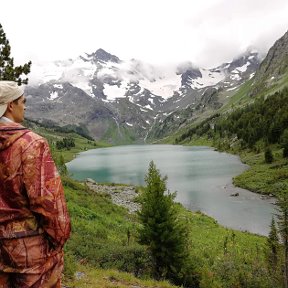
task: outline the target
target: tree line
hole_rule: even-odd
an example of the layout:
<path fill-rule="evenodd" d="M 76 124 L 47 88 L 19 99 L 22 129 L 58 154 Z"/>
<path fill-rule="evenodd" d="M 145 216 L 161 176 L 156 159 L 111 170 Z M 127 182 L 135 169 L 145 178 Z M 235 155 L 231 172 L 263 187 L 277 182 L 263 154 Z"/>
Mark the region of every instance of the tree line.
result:
<path fill-rule="evenodd" d="M 255 99 L 254 103 L 246 106 L 246 107 L 236 110 L 225 117 L 222 117 L 215 125 L 214 132 L 219 134 L 220 137 L 232 137 L 235 135 L 241 140 L 242 148 L 253 148 L 257 141 L 262 140 L 269 144 L 273 144 L 277 143 L 280 144 L 287 139 L 282 139 L 282 135 L 286 137 L 288 125 L 288 89 L 287 87 L 282 90 L 266 98 L 263 97 Z"/>
<path fill-rule="evenodd" d="M 283 157 L 288 157 L 288 88 L 286 87 L 281 91 L 277 92 L 270 96 L 265 98 L 263 97 L 255 99 L 254 103 L 248 105 L 242 108 L 237 109 L 228 114 L 220 116 L 219 114 L 214 115 L 200 123 L 198 126 L 191 128 L 179 136 L 175 140 L 175 144 L 178 144 L 184 141 L 189 141 L 194 137 L 206 136 L 211 139 L 229 139 L 236 138 L 239 142 L 242 149 L 254 149 L 258 141 L 262 141 L 266 147 L 272 144 L 279 144 L 283 149 Z M 267 152 L 268 158 L 269 158 L 269 152 Z"/>

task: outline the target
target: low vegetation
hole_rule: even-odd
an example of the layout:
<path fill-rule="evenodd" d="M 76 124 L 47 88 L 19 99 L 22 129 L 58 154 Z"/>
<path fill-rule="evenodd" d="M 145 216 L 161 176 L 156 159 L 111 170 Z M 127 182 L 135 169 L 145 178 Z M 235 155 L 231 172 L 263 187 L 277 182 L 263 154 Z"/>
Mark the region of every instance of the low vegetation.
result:
<path fill-rule="evenodd" d="M 77 275 L 78 276 L 66 283 L 68 288 L 69 287 L 94 288 L 124 288 L 128 287 L 133 288 L 177 288 L 173 285 L 166 281 L 158 281 L 150 279 L 141 279 L 137 278 L 130 273 L 121 272 L 117 270 L 109 269 L 100 269 L 86 265 L 79 265 Z"/>
<path fill-rule="evenodd" d="M 139 232 L 143 226 L 137 214 L 129 214 L 128 210 L 112 203 L 110 196 L 101 191 L 92 191 L 85 184 L 68 178 L 66 170 L 62 177 L 69 210 L 72 221 L 72 234 L 65 248 L 65 277 L 64 284 L 68 287 L 160 287 L 174 287 L 170 283 L 151 280 L 155 275 L 155 268 L 149 242 L 141 244 Z M 185 209 L 179 204 L 175 204 L 174 208 L 177 213 L 177 220 L 185 230 L 185 240 L 187 251 L 182 271 L 175 271 L 181 281 L 183 287 L 277 287 L 282 287 L 281 271 L 275 274 L 269 267 L 269 251 L 272 251 L 267 243 L 267 238 L 245 232 L 235 231 L 221 226 L 213 219 L 198 212 L 192 212 Z M 65 167 L 65 162 L 73 158 L 73 153 L 82 151 L 83 144 L 87 149 L 101 147 L 98 144 L 73 133 L 58 133 L 39 127 L 37 131 L 48 138 L 56 159 L 62 158 L 62 163 L 59 168 Z M 264 152 L 259 157 L 259 165 L 275 165 L 279 159 L 284 162 L 280 149 L 277 155 L 272 148 L 274 160 L 271 164 L 265 163 Z M 57 149 L 56 142 L 70 137 L 74 139 L 75 147 Z M 283 253 L 281 245 L 278 241 L 278 259 L 278 267 L 283 265 Z M 156 279 L 167 278 L 180 285 L 171 275 L 165 273 Z M 256 154 L 246 152 L 248 159 Z M 145 189 L 141 188 L 139 193 L 145 193 Z M 140 196 L 137 201 L 142 201 Z"/>
<path fill-rule="evenodd" d="M 102 279 L 94 279 L 95 274 L 107 275 L 102 269 L 115 269 L 131 273 L 139 278 L 138 280 L 130 275 L 131 279 L 141 287 L 152 287 L 141 280 L 152 278 L 153 274 L 153 257 L 151 258 L 149 246 L 138 244 L 138 229 L 142 226 L 135 214 L 130 214 L 124 208 L 114 205 L 109 197 L 100 191 L 96 192 L 92 191 L 82 183 L 63 177 L 67 201 L 72 220 L 73 233 L 65 248 L 66 255 L 65 282 L 70 288 L 73 283 L 81 283 L 82 287 L 103 287 L 93 285 Z M 266 263 L 266 238 L 248 233 L 227 229 L 217 224 L 215 220 L 200 213 L 188 211 L 176 203 L 178 218 L 185 227 L 187 236 L 186 240 L 188 252 L 187 259 L 189 266 L 190 285 L 183 283 L 184 287 L 270 287 L 268 269 Z M 74 279 L 75 272 L 83 272 L 84 276 L 80 280 Z M 127 287 L 123 278 L 115 287 Z M 153 287 L 167 287 L 160 284 Z M 109 282 L 106 278 L 101 280 Z"/>

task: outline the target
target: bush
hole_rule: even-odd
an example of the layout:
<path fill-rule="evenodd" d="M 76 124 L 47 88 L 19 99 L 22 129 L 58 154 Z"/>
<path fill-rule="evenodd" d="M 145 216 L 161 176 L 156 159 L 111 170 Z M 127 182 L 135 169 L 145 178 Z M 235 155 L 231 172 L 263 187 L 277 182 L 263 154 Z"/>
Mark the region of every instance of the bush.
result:
<path fill-rule="evenodd" d="M 274 159 L 271 149 L 268 147 L 265 149 L 265 163 L 269 163 L 268 164 L 272 163 Z"/>
<path fill-rule="evenodd" d="M 69 278 L 73 278 L 77 270 L 77 267 L 76 260 L 73 254 L 70 253 L 65 251 L 64 262 L 64 273 L 65 277 Z"/>
<path fill-rule="evenodd" d="M 150 254 L 144 246 L 136 245 L 131 246 L 113 246 L 103 250 L 103 255 L 99 258 L 98 262 L 100 267 L 106 269 L 112 267 L 119 270 L 127 272 L 132 273 L 136 276 L 150 276 L 152 269 L 152 263 Z"/>

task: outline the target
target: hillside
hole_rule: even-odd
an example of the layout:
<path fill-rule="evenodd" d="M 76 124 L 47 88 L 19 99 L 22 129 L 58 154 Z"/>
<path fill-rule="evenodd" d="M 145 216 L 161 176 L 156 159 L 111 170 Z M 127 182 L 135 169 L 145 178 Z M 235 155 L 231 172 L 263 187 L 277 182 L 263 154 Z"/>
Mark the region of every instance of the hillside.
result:
<path fill-rule="evenodd" d="M 281 38 L 276 41 L 274 45 L 270 49 L 266 57 L 262 62 L 259 68 L 256 73 L 254 81 L 254 86 L 250 93 L 253 97 L 254 96 L 262 92 L 262 94 L 266 90 L 274 86 L 277 86 L 281 80 L 287 76 L 288 66 L 288 30 Z"/>
<path fill-rule="evenodd" d="M 127 210 L 113 204 L 108 196 L 99 190 L 95 192 L 90 190 L 84 185 L 68 178 L 63 178 L 68 205 L 72 220 L 73 234 L 66 247 L 66 282 L 68 286 L 72 283 L 86 283 L 84 287 L 93 287 L 99 280 L 100 284 L 102 279 L 94 279 L 95 275 L 102 275 L 108 273 L 98 269 L 116 269 L 129 272 L 141 278 L 149 276 L 150 262 L 145 246 L 137 245 L 137 228 L 139 224 L 135 214 L 129 214 Z M 211 287 L 206 283 L 219 283 L 220 287 L 228 287 L 241 281 L 241 273 L 245 273 L 247 283 L 253 287 L 253 283 L 264 283 L 265 267 L 266 238 L 225 228 L 217 224 L 215 220 L 200 213 L 194 213 L 179 207 L 182 217 L 185 221 L 189 234 L 191 265 L 191 272 L 194 271 L 195 285 L 199 281 L 201 287 Z M 68 276 L 73 274 L 77 271 L 84 273 L 81 280 L 69 280 Z M 116 287 L 121 287 L 118 282 L 127 283 L 122 287 L 129 287 L 127 282 L 118 275 L 113 282 Z M 256 263 L 262 267 L 264 274 L 256 274 Z M 149 286 L 142 281 L 143 287 L 167 287 L 159 284 Z M 135 283 L 141 287 L 141 281 L 134 278 Z M 233 265 L 227 275 L 227 265 Z M 128 242 L 127 233 L 128 229 L 131 234 Z M 210 278 L 210 274 L 215 276 Z"/>
<path fill-rule="evenodd" d="M 211 88 L 207 89 L 203 95 L 203 101 L 196 107 L 190 106 L 184 109 L 179 110 L 172 113 L 154 127 L 152 132 L 154 141 L 174 142 L 174 139 L 184 138 L 189 130 L 202 125 L 206 119 L 215 117 L 212 115 L 220 115 L 224 118 L 231 112 L 251 104 L 259 98 L 274 97 L 276 93 L 288 86 L 288 32 L 286 32 L 270 49 L 267 55 L 256 70 L 255 76 L 242 83 L 233 90 L 227 91 L 227 90 Z M 221 107 L 216 107 L 215 102 L 222 103 Z M 210 123 L 214 126 L 214 120 Z"/>
<path fill-rule="evenodd" d="M 69 178 L 64 173 L 62 177 L 68 206 L 72 221 L 72 234 L 65 248 L 65 286 L 70 287 L 159 287 L 173 287 L 166 283 L 152 281 L 150 256 L 145 246 L 138 244 L 137 240 L 138 228 L 140 224 L 137 215 L 120 206 L 114 204 L 111 197 L 107 192 L 107 185 L 98 185 L 93 191 L 84 183 L 78 182 Z M 250 286 L 260 282 L 265 284 L 264 274 L 256 272 L 256 263 L 262 267 L 263 273 L 267 273 L 265 261 L 266 241 L 265 237 L 258 236 L 221 227 L 215 220 L 202 214 L 185 210 L 182 206 L 178 205 L 179 219 L 184 219 L 186 228 L 189 232 L 189 251 L 190 271 L 195 287 L 214 287 L 215 282 L 222 287 L 229 287 L 241 281 L 241 274 L 244 273 Z M 36 131 L 48 137 L 53 153 L 56 159 L 63 157 L 68 161 L 76 153 L 82 151 L 84 145 L 85 149 L 95 148 L 94 143 L 74 133 L 57 132 L 54 128 L 47 128 L 35 123 L 30 123 Z M 56 142 L 66 138 L 72 138 L 76 145 L 69 150 L 65 148 L 57 149 Z M 126 186 L 111 184 L 111 189 L 116 191 L 120 196 Z M 231 265 L 235 268 L 230 268 L 229 274 L 226 273 L 227 265 Z M 142 189 L 135 188 L 139 194 Z M 130 274 L 121 273 L 116 271 L 122 271 Z M 60 169 L 64 163 L 60 163 Z"/>
<path fill-rule="evenodd" d="M 107 185 L 97 185 L 96 189 L 91 190 L 85 183 L 78 182 L 67 177 L 65 173 L 62 177 L 68 206 L 72 221 L 72 234 L 65 248 L 65 279 L 64 284 L 68 287 L 137 287 L 141 288 L 152 287 L 176 287 L 166 283 L 153 281 L 151 273 L 151 260 L 146 247 L 138 244 L 137 239 L 138 228 L 140 224 L 137 215 L 120 206 L 114 204 L 111 197 L 107 192 Z M 189 255 L 191 279 L 196 287 L 233 287 L 241 284 L 244 274 L 247 287 L 267 287 L 269 280 L 266 276 L 268 272 L 266 265 L 266 238 L 248 233 L 233 230 L 222 227 L 213 219 L 198 212 L 188 211 L 178 204 L 179 218 L 184 222 L 189 235 Z M 74 153 L 81 152 L 83 143 L 86 148 L 95 148 L 94 143 L 74 133 L 57 132 L 51 128 L 42 127 L 38 124 L 30 123 L 36 131 L 48 137 L 54 154 L 57 158 L 61 155 L 67 160 L 72 158 Z M 70 138 L 74 139 L 76 145 L 70 151 L 65 148 L 57 149 L 55 140 Z M 125 186 L 121 185 L 110 184 L 112 189 L 119 192 L 120 197 Z M 141 189 L 136 188 L 137 193 L 141 193 Z"/>

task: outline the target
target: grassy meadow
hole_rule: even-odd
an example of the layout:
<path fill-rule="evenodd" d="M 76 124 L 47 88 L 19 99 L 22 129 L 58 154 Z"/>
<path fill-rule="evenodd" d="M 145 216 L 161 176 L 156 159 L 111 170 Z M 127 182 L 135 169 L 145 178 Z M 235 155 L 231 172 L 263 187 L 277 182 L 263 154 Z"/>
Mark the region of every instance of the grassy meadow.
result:
<path fill-rule="evenodd" d="M 177 287 L 167 282 L 159 282 L 152 279 L 152 273 L 151 258 L 146 247 L 137 243 L 138 231 L 140 225 L 137 214 L 131 214 L 124 208 L 113 204 L 110 196 L 101 190 L 95 191 L 90 190 L 86 184 L 72 179 L 64 174 L 62 178 L 68 207 L 72 223 L 72 234 L 65 247 L 65 267 L 63 284 L 67 287 L 120 287 L 135 287 L 139 288 L 150 287 Z M 190 275 L 195 281 L 195 287 L 207 288 L 212 287 L 278 287 L 268 271 L 266 256 L 267 252 L 266 237 L 238 231 L 226 228 L 218 224 L 216 220 L 199 212 L 192 212 L 177 204 L 180 220 L 184 223 L 188 233 L 189 262 L 191 268 Z M 53 154 L 56 158 L 61 155 L 67 161 L 71 160 L 78 153 L 87 149 L 93 149 L 107 146 L 84 138 L 80 135 L 56 133 L 45 129 L 40 133 L 47 138 L 52 147 Z M 55 148 L 55 140 L 70 136 L 75 140 L 75 147 L 69 150 Z M 254 154 L 248 154 L 246 160 L 257 158 Z M 196 144 L 205 144 L 205 137 Z M 258 155 L 260 166 L 262 161 Z M 253 163 L 249 162 L 253 167 Z"/>

